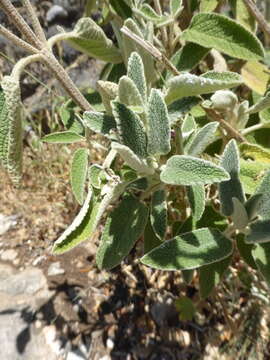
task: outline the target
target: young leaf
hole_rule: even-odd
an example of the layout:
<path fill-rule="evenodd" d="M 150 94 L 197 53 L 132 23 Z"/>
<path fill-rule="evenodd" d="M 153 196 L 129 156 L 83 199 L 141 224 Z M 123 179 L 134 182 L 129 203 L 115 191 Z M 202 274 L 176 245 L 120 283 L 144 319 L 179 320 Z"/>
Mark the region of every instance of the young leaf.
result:
<path fill-rule="evenodd" d="M 115 120 L 112 116 L 105 114 L 101 112 L 87 111 L 83 113 L 83 121 L 84 125 L 90 129 L 95 132 L 103 135 L 108 138 L 110 138 L 116 130 L 117 126 Z"/>
<path fill-rule="evenodd" d="M 128 147 L 124 145 L 113 142 L 111 146 L 111 148 L 117 151 L 128 166 L 135 170 L 140 174 L 147 175 L 153 175 L 154 173 L 154 169 L 149 166 L 148 165 L 145 161 L 141 159 Z"/>
<path fill-rule="evenodd" d="M 247 235 L 245 240 L 247 244 L 254 243 L 263 243 L 270 242 L 270 223 L 269 219 L 265 220 L 259 220 L 250 224 L 250 233 Z"/>
<path fill-rule="evenodd" d="M 84 191 L 85 183 L 87 175 L 88 163 L 89 150 L 85 148 L 80 148 L 75 151 L 72 161 L 71 168 L 71 185 L 73 193 L 76 199 L 81 206 L 84 200 Z"/>
<path fill-rule="evenodd" d="M 155 82 L 157 75 L 154 64 L 153 57 L 145 50 L 139 45 L 132 40 L 130 38 L 123 34 L 123 47 L 125 54 L 125 63 L 128 64 L 129 57 L 131 53 L 135 52 L 141 57 L 144 67 L 145 77 L 149 83 Z M 133 19 L 129 18 L 124 22 L 124 26 L 125 26 L 135 34 L 144 40 L 144 37 L 140 29 Z M 131 77 L 134 82 L 138 87 L 138 85 L 134 78 Z M 129 70 L 128 75 L 130 78 Z M 142 95 L 141 91 L 138 89 Z"/>
<path fill-rule="evenodd" d="M 66 102 L 59 109 L 59 114 L 61 118 L 61 120 L 64 125 L 66 130 L 82 135 L 84 132 L 84 128 L 81 122 L 77 119 L 71 99 Z"/>
<path fill-rule="evenodd" d="M 144 18 L 147 20 L 149 20 L 157 24 L 161 23 L 167 20 L 169 18 L 165 16 L 158 15 L 155 11 L 151 6 L 147 4 L 143 4 L 137 12 Z"/>
<path fill-rule="evenodd" d="M 118 90 L 119 102 L 127 106 L 128 107 L 132 107 L 140 109 L 141 107 L 141 113 L 143 110 L 143 106 L 144 106 L 142 97 L 135 84 L 133 80 L 127 76 L 122 76 L 119 82 Z"/>
<path fill-rule="evenodd" d="M 259 270 L 259 271 L 263 276 L 268 284 L 269 286 L 270 284 L 270 243 L 265 243 L 267 244 L 259 244 L 253 249 L 252 254 L 254 258 L 256 264 Z"/>
<path fill-rule="evenodd" d="M 60 254 L 72 249 L 74 247 L 83 241 L 87 240 L 92 234 L 95 229 L 93 228 L 93 224 L 95 217 L 95 210 L 96 212 L 95 204 L 95 200 L 92 195 L 93 195 L 92 191 L 90 188 L 84 203 L 80 211 L 71 224 L 58 239 L 54 244 L 53 249 L 53 254 Z"/>
<path fill-rule="evenodd" d="M 221 280 L 222 276 L 229 266 L 232 259 L 232 257 L 230 256 L 218 262 L 209 265 L 203 266 L 199 269 L 199 281 L 200 297 L 204 299 L 208 297 L 211 293 L 214 287 L 218 285 L 218 284 Z"/>
<path fill-rule="evenodd" d="M 164 169 L 162 170 L 160 178 L 165 183 L 173 185 L 199 185 L 217 183 L 226 180 L 230 178 L 229 174 L 222 168 L 209 161 L 204 160 L 192 157 L 191 156 L 175 155 L 168 160 L 166 165 Z"/>
<path fill-rule="evenodd" d="M 198 65 L 203 58 L 207 55 L 210 50 L 209 48 L 206 48 L 194 43 L 187 43 L 179 50 L 174 54 L 171 60 L 172 63 L 174 64 L 178 71 L 191 71 L 194 67 Z"/>
<path fill-rule="evenodd" d="M 144 102 L 147 100 L 147 88 L 144 70 L 144 65 L 141 56 L 136 52 L 132 52 L 128 60 L 127 75 L 130 79 L 132 79 L 141 95 Z"/>
<path fill-rule="evenodd" d="M 234 209 L 233 204 L 233 197 L 237 198 L 241 203 L 244 203 L 245 197 L 239 177 L 240 168 L 239 163 L 239 154 L 236 142 L 235 140 L 231 140 L 226 146 L 223 153 L 220 164 L 230 175 L 230 180 L 219 183 L 219 196 L 221 204 L 221 212 L 226 216 L 232 215 Z"/>
<path fill-rule="evenodd" d="M 218 127 L 218 122 L 210 122 L 201 128 L 195 135 L 193 139 L 189 145 L 188 149 L 185 149 L 188 155 L 195 156 L 195 157 L 200 155 L 213 140 L 216 131 Z"/>
<path fill-rule="evenodd" d="M 143 264 L 147 265 L 156 269 L 167 270 L 178 270 L 193 269 L 219 261 L 229 256 L 232 252 L 232 242 L 222 234 L 222 233 L 215 229 L 202 228 L 176 237 L 170 240 L 166 241 L 143 256 L 140 260 Z"/>
<path fill-rule="evenodd" d="M 174 15 L 179 14 L 182 8 L 182 0 L 170 0 L 170 13 Z"/>
<path fill-rule="evenodd" d="M 109 215 L 102 233 L 101 242 L 96 255 L 96 261 L 99 268 L 109 270 L 120 264 L 124 257 L 127 256 L 137 241 L 143 233 L 148 217 L 148 208 L 142 203 L 130 195 L 126 195 L 117 207 Z"/>
<path fill-rule="evenodd" d="M 147 156 L 146 143 L 146 135 L 142 124 L 138 116 L 124 105 L 116 101 L 113 101 L 112 104 L 113 113 L 116 121 L 117 127 L 122 143 L 127 146 L 139 157 L 144 158 Z"/>
<path fill-rule="evenodd" d="M 149 218 L 146 225 L 143 237 L 144 243 L 143 241 L 144 249 L 144 253 L 146 253 L 153 249 L 154 248 L 162 244 L 162 242 L 156 235 L 151 224 L 150 217 Z"/>
<path fill-rule="evenodd" d="M 153 193 L 152 197 L 151 206 L 151 211 L 150 216 L 151 224 L 156 235 L 159 239 L 163 240 L 165 236 L 167 228 L 167 208 L 166 195 L 164 190 L 158 190 Z"/>
<path fill-rule="evenodd" d="M 172 103 L 168 106 L 168 113 L 170 121 L 170 124 L 173 125 L 201 101 L 199 97 L 185 97 Z"/>
<path fill-rule="evenodd" d="M 105 81 L 99 80 L 97 83 L 97 89 L 99 93 L 101 96 L 103 104 L 108 115 L 112 115 L 111 101 L 115 99 L 117 97 L 118 93 L 118 85 L 115 83 L 109 81 Z"/>
<path fill-rule="evenodd" d="M 233 197 L 232 199 L 233 205 L 233 212 L 231 216 L 232 218 L 232 220 L 236 228 L 240 230 L 245 228 L 248 225 L 249 221 L 248 215 L 244 205 L 242 202 L 240 202 L 238 198 Z"/>
<path fill-rule="evenodd" d="M 219 51 L 236 58 L 247 60 L 260 59 L 264 57 L 264 53 L 263 46 L 255 36 L 241 25 L 229 18 L 218 14 L 210 13 L 200 13 L 193 17 L 189 27 L 183 34 L 182 39 L 193 42 L 205 47 L 214 48 Z"/>
<path fill-rule="evenodd" d="M 102 175 L 104 175 L 104 171 L 103 167 L 97 164 L 94 164 L 89 167 L 88 176 L 89 174 L 89 182 L 92 186 L 93 187 L 97 189 L 100 189 L 102 184 Z"/>
<path fill-rule="evenodd" d="M 270 220 L 270 200 L 269 196 L 270 182 L 270 171 L 268 170 L 264 176 L 260 184 L 256 189 L 254 196 L 257 195 L 261 194 L 262 195 L 260 199 L 257 204 L 257 215 L 261 215 L 259 216 L 264 220 Z"/>
<path fill-rule="evenodd" d="M 263 195 L 263 194 L 258 193 L 260 194 L 255 194 L 248 199 L 245 204 L 246 211 L 248 215 L 249 220 L 253 220 L 257 215 L 260 208 Z"/>
<path fill-rule="evenodd" d="M 254 32 L 254 31 L 256 28 L 256 21 L 254 17 L 249 10 L 244 1 L 245 0 L 237 0 L 236 3 L 236 10 L 235 8 L 236 15 L 236 19 L 238 23 L 239 23 L 248 29 L 249 31 Z"/>
<path fill-rule="evenodd" d="M 270 107 L 270 92 L 267 92 L 265 96 L 261 98 L 258 102 L 248 109 L 248 113 L 251 114 L 259 112 L 265 109 Z"/>
<path fill-rule="evenodd" d="M 189 115 L 186 116 L 182 124 L 181 128 L 183 139 L 185 139 L 189 137 L 190 135 L 194 133 L 197 128 L 197 126 L 196 121 L 195 121 L 193 116 L 189 114 Z"/>
<path fill-rule="evenodd" d="M 252 161 L 248 160 L 240 159 L 240 180 L 243 185 L 245 193 L 248 194 L 253 194 L 260 182 L 266 170 L 269 169 L 269 164 L 264 163 L 256 161 Z"/>
<path fill-rule="evenodd" d="M 150 95 L 147 115 L 148 133 L 148 143 L 147 147 L 149 155 L 161 155 L 166 154 L 171 150 L 170 141 L 170 131 L 169 118 L 167 108 L 162 96 L 160 92 L 156 89 L 152 89 Z"/>
<path fill-rule="evenodd" d="M 167 104 L 170 104 L 178 99 L 188 96 L 192 96 L 211 93 L 219 90 L 231 88 L 240 85 L 242 82 L 241 77 L 236 73 L 228 72 L 219 73 L 212 71 L 199 76 L 188 73 L 184 73 L 169 79 L 168 83 L 168 87 L 165 99 Z"/>
<path fill-rule="evenodd" d="M 215 10 L 218 5 L 219 1 L 220 0 L 201 0 L 200 5 L 200 10 L 201 14 L 203 12 L 211 12 Z"/>
<path fill-rule="evenodd" d="M 87 18 L 81 18 L 77 23 L 73 31 L 67 34 L 67 40 L 70 45 L 77 50 L 87 54 L 92 57 L 97 58 L 104 61 L 112 63 L 118 63 L 122 62 L 122 58 L 120 53 L 113 43 L 105 34 L 101 27 L 98 26 L 95 21 L 89 17 Z"/>
<path fill-rule="evenodd" d="M 187 194 L 189 202 L 193 216 L 193 220 L 194 219 L 196 223 L 202 217 L 205 207 L 205 190 L 203 185 L 194 185 L 187 188 Z"/>
<path fill-rule="evenodd" d="M 68 131 L 64 131 L 62 132 L 57 132 L 46 135 L 42 138 L 42 141 L 49 143 L 62 144 L 66 144 L 84 141 L 86 140 L 84 137 L 74 132 Z"/>
<path fill-rule="evenodd" d="M 270 162 L 270 151 L 256 144 L 244 143 L 242 144 L 241 144 L 239 148 L 241 152 L 241 153 L 244 157 L 248 157 L 253 159 L 257 161 L 264 162 L 269 164 Z"/>
<path fill-rule="evenodd" d="M 20 86 L 19 82 L 10 76 L 4 76 L 0 88 L 0 159 L 3 165 L 7 170 L 14 184 L 17 185 L 20 183 L 22 170 L 22 123 L 21 114 L 22 110 Z"/>
<path fill-rule="evenodd" d="M 109 1 L 111 5 L 115 11 L 122 19 L 126 19 L 132 17 L 132 11 L 130 7 L 125 0 L 109 0 Z"/>

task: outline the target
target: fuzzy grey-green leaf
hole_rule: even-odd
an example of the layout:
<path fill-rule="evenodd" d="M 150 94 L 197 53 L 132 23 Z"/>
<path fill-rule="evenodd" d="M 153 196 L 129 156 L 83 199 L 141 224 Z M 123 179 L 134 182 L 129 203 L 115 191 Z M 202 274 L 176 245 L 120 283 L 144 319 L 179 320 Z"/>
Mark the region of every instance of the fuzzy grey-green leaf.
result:
<path fill-rule="evenodd" d="M 171 78 L 168 82 L 167 86 L 167 90 L 165 99 L 167 104 L 170 104 L 178 99 L 189 96 L 194 96 L 202 94 L 206 94 L 214 92 L 218 90 L 228 89 L 237 86 L 241 84 L 242 82 L 241 76 L 236 73 L 232 72 L 224 72 L 220 73 L 211 71 L 199 76 L 188 73 L 184 73 Z"/>
<path fill-rule="evenodd" d="M 128 107 L 134 107 L 141 108 L 143 111 L 143 106 L 144 106 L 142 97 L 140 93 L 133 80 L 127 76 L 122 76 L 119 82 L 118 91 L 119 102 L 127 106 Z"/>
<path fill-rule="evenodd" d="M 240 202 L 244 203 L 245 197 L 243 189 L 239 177 L 240 168 L 239 161 L 239 153 L 236 142 L 235 140 L 231 140 L 226 146 L 223 153 L 220 164 L 230 175 L 230 180 L 219 183 L 219 196 L 221 204 L 221 212 L 226 216 L 230 216 L 233 212 L 233 203 L 232 199 L 233 197 L 237 198 Z"/>
<path fill-rule="evenodd" d="M 124 257 L 127 256 L 137 241 L 143 233 L 148 217 L 148 208 L 142 203 L 131 195 L 127 195 L 122 200 L 118 206 L 109 214 L 104 228 L 102 234 L 101 242 L 96 255 L 96 261 L 99 268 L 109 270 L 120 264 Z"/>
<path fill-rule="evenodd" d="M 66 144 L 78 142 L 83 141 L 85 141 L 85 138 L 82 136 L 74 132 L 68 131 L 63 131 L 61 132 L 57 132 L 46 135 L 41 140 L 48 143 L 63 144 L 67 143 Z"/>
<path fill-rule="evenodd" d="M 78 214 L 73 221 L 54 244 L 53 249 L 53 253 L 60 254 L 70 250 L 83 241 L 87 240 L 92 234 L 94 230 L 93 225 L 97 209 L 97 203 L 93 197 L 93 193 L 90 188 L 88 194 L 84 203 Z"/>
<path fill-rule="evenodd" d="M 71 185 L 73 193 L 76 199 L 81 206 L 84 200 L 84 195 L 85 191 L 84 190 L 87 174 L 88 166 L 88 160 L 89 150 L 85 148 L 81 148 L 76 150 L 73 156 L 71 167 Z"/>
<path fill-rule="evenodd" d="M 263 46 L 255 36 L 241 25 L 228 17 L 212 13 L 200 13 L 193 17 L 189 27 L 182 35 L 183 39 L 193 42 L 205 47 L 214 48 L 219 51 L 236 58 L 244 59 L 245 60 L 260 59 L 264 57 L 264 53 Z"/>
<path fill-rule="evenodd" d="M 243 229 L 248 225 L 249 221 L 248 214 L 244 205 L 238 198 L 232 197 L 233 207 L 233 213 L 231 214 L 232 220 L 234 224 L 235 228 L 239 229 L 239 230 Z"/>
<path fill-rule="evenodd" d="M 122 59 L 120 52 L 115 46 L 111 40 L 107 37 L 102 28 L 97 25 L 95 21 L 89 17 L 87 18 L 81 18 L 77 23 L 73 31 L 67 34 L 67 40 L 70 45 L 77 50 L 104 61 L 114 63 L 120 63 Z"/>
<path fill-rule="evenodd" d="M 125 105 L 120 103 L 116 101 L 113 101 L 112 104 L 113 113 L 115 118 L 120 138 L 123 144 L 127 146 L 137 155 L 142 158 L 145 158 L 147 155 L 147 145 L 146 134 L 142 123 L 140 119 L 132 110 L 128 109 Z"/>
<path fill-rule="evenodd" d="M 194 185 L 187 188 L 187 194 L 193 217 L 196 223 L 202 217 L 205 207 L 205 190 L 203 185 Z"/>
<path fill-rule="evenodd" d="M 270 242 L 270 223 L 269 219 L 265 220 L 258 220 L 250 224 L 250 233 L 246 236 L 245 240 L 247 244 L 254 243 L 263 243 Z"/>
<path fill-rule="evenodd" d="M 266 243 L 264 244 L 259 244 L 253 249 L 252 254 L 254 258 L 256 264 L 259 270 L 259 271 L 263 276 L 268 284 L 269 287 L 270 285 L 270 243 Z"/>
<path fill-rule="evenodd" d="M 0 93 L 0 159 L 3 165 L 7 170 L 14 184 L 18 185 L 20 182 L 22 170 L 22 122 L 21 115 L 22 109 L 20 87 L 19 81 L 18 81 L 10 76 L 5 76 L 1 82 Z"/>
<path fill-rule="evenodd" d="M 150 216 L 151 224 L 156 235 L 159 239 L 163 240 L 165 236 L 167 228 L 167 209 L 166 194 L 164 190 L 160 188 L 160 190 L 155 191 L 152 196 L 151 205 L 151 211 Z"/>
<path fill-rule="evenodd" d="M 195 157 L 201 154 L 206 148 L 213 140 L 215 135 L 215 133 L 218 127 L 218 122 L 211 122 L 200 128 L 189 145 L 188 149 L 185 149 L 188 155 L 195 156 Z"/>
<path fill-rule="evenodd" d="M 163 155 L 168 153 L 171 149 L 170 142 L 170 131 L 169 118 L 167 108 L 162 96 L 160 92 L 156 89 L 152 89 L 150 95 L 147 115 L 148 133 L 148 143 L 147 147 L 149 155 Z"/>
<path fill-rule="evenodd" d="M 191 71 L 194 67 L 198 65 L 203 58 L 207 55 L 210 50 L 209 48 L 203 47 L 197 44 L 193 43 L 187 43 L 179 50 L 174 54 L 171 60 L 172 63 L 174 64 L 178 71 Z"/>
<path fill-rule="evenodd" d="M 175 155 L 170 158 L 167 162 L 165 167 L 161 173 L 161 180 L 165 183 L 175 185 L 199 185 L 217 183 L 226 180 L 230 178 L 229 174 L 222 168 L 209 161 L 204 160 L 196 158 L 189 156 L 179 155 Z"/>
<path fill-rule="evenodd" d="M 255 193 L 254 195 L 261 194 L 262 194 L 262 196 L 257 205 L 257 214 L 264 220 L 270 220 L 270 200 L 269 196 L 270 182 L 270 171 L 267 171 L 258 187 L 256 188 Z"/>
<path fill-rule="evenodd" d="M 127 75 L 136 84 L 137 88 L 140 93 L 144 102 L 147 98 L 147 88 L 144 70 L 144 65 L 141 56 L 136 52 L 132 52 L 128 60 Z"/>
<path fill-rule="evenodd" d="M 117 128 L 116 122 L 113 116 L 107 115 L 101 112 L 90 111 L 86 111 L 83 115 L 83 121 L 84 125 L 90 129 L 95 132 L 103 135 L 106 137 L 110 138 L 116 130 Z"/>
<path fill-rule="evenodd" d="M 213 289 L 220 281 L 222 276 L 229 266 L 232 259 L 231 256 L 228 257 L 218 262 L 211 264 L 203 266 L 199 269 L 199 284 L 200 294 L 201 298 L 207 298 L 211 293 Z"/>
<path fill-rule="evenodd" d="M 222 233 L 215 229 L 202 228 L 176 237 L 170 240 L 166 241 L 160 246 L 155 248 L 141 258 L 140 261 L 144 264 L 157 269 L 166 270 L 180 270 L 193 269 L 219 261 L 227 257 L 231 254 L 233 249 L 231 241 L 222 234 Z"/>
<path fill-rule="evenodd" d="M 202 100 L 198 97 L 186 97 L 181 99 L 180 99 L 172 103 L 168 106 L 168 113 L 170 121 L 172 125 L 178 121 L 180 119 Z"/>
<path fill-rule="evenodd" d="M 112 115 L 111 101 L 115 99 L 117 97 L 118 93 L 118 85 L 115 83 L 109 81 L 105 81 L 99 80 L 97 83 L 97 89 L 102 99 L 102 101 L 108 115 Z"/>

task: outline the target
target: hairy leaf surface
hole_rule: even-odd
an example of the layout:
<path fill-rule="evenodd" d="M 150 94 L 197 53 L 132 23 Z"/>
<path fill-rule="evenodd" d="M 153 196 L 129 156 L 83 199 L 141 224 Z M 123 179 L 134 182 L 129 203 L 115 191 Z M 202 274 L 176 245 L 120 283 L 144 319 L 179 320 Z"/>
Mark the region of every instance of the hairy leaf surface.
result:
<path fill-rule="evenodd" d="M 144 65 L 141 56 L 136 52 L 132 52 L 128 60 L 127 75 L 130 79 L 132 79 L 136 86 L 142 97 L 143 101 L 147 101 L 147 88 L 144 70 Z"/>
<path fill-rule="evenodd" d="M 214 92 L 218 90 L 227 89 L 240 85 L 242 82 L 241 76 L 236 73 L 230 72 L 224 72 L 220 73 L 211 71 L 199 76 L 188 73 L 184 73 L 169 79 L 167 87 L 168 87 L 165 99 L 168 105 L 170 104 L 178 99 L 188 96 L 193 96 L 210 93 Z"/>
<path fill-rule="evenodd" d="M 122 58 L 120 53 L 111 40 L 107 37 L 102 28 L 97 25 L 95 21 L 89 17 L 87 18 L 81 18 L 77 23 L 73 31 L 67 34 L 68 36 L 67 40 L 70 45 L 74 48 L 92 57 L 97 58 L 104 61 L 112 63 L 118 63 L 122 62 Z"/>
<path fill-rule="evenodd" d="M 177 270 L 194 269 L 206 265 L 217 262 L 229 256 L 232 252 L 232 242 L 222 234 L 222 233 L 215 229 L 202 228 L 176 237 L 170 240 L 166 241 L 160 246 L 155 248 L 143 256 L 140 260 L 144 264 L 157 269 L 166 270 Z"/>
<path fill-rule="evenodd" d="M 270 243 L 265 243 L 267 244 L 260 244 L 256 245 L 256 246 L 252 252 L 253 257 L 258 268 L 260 273 L 262 274 L 269 286 L 270 286 Z"/>
<path fill-rule="evenodd" d="M 203 185 L 194 185 L 187 188 L 187 194 L 193 217 L 196 223 L 202 217 L 205 207 L 205 190 Z"/>
<path fill-rule="evenodd" d="M 226 146 L 223 153 L 220 164 L 230 175 L 230 180 L 219 183 L 219 196 L 221 204 L 221 212 L 226 216 L 232 215 L 234 209 L 232 197 L 236 197 L 242 204 L 245 200 L 245 197 L 239 176 L 240 171 L 239 158 L 239 154 L 236 142 L 235 140 L 231 140 Z"/>
<path fill-rule="evenodd" d="M 166 154 L 171 150 L 170 141 L 170 131 L 169 118 L 167 108 L 162 96 L 160 92 L 156 89 L 152 89 L 150 95 L 147 115 L 148 133 L 148 143 L 147 147 L 149 155 L 161 155 Z"/>
<path fill-rule="evenodd" d="M 148 216 L 148 208 L 142 203 L 130 195 L 124 197 L 120 203 L 109 215 L 102 233 L 101 242 L 96 255 L 96 261 L 99 268 L 109 270 L 120 264 L 124 257 L 127 256 L 135 244 L 142 234 L 146 225 Z"/>
<path fill-rule="evenodd" d="M 206 148 L 213 140 L 217 129 L 219 124 L 218 122 L 211 122 L 200 128 L 189 145 L 188 149 L 186 150 L 188 155 L 195 156 L 195 157 L 201 154 Z"/>
<path fill-rule="evenodd" d="M 193 17 L 189 27 L 183 34 L 183 39 L 196 43 L 202 46 L 218 49 L 217 50 L 233 57 L 246 60 L 259 59 L 264 58 L 264 53 L 263 46 L 255 36 L 241 25 L 235 21 L 225 16 L 212 13 L 200 13 Z"/>
<path fill-rule="evenodd" d="M 144 158 L 147 156 L 147 143 L 145 131 L 139 117 L 131 110 L 126 107 L 125 105 L 115 101 L 112 102 L 113 113 L 116 121 L 117 127 L 122 143 L 127 146 L 139 157 Z"/>
<path fill-rule="evenodd" d="M 42 141 L 49 143 L 62 144 L 66 144 L 84 141 L 86 140 L 84 137 L 74 132 L 68 131 L 63 131 L 61 132 L 57 132 L 46 135 L 42 138 Z"/>
<path fill-rule="evenodd" d="M 84 193 L 85 193 L 84 189 L 87 175 L 89 150 L 85 148 L 81 148 L 76 150 L 73 156 L 71 167 L 71 185 L 73 193 L 78 203 L 82 205 L 82 204 L 84 200 Z"/>
<path fill-rule="evenodd" d="M 175 155 L 170 158 L 161 173 L 161 180 L 165 183 L 175 185 L 199 185 L 217 183 L 226 180 L 230 178 L 228 173 L 222 168 L 209 161 L 204 160 L 192 157 L 191 156 Z"/>
<path fill-rule="evenodd" d="M 166 196 L 165 191 L 161 189 L 154 192 L 152 196 L 151 205 L 151 211 L 150 216 L 151 224 L 156 235 L 159 239 L 163 240 L 165 236 L 167 228 L 167 207 Z"/>
<path fill-rule="evenodd" d="M 106 137 L 110 138 L 116 130 L 117 128 L 116 122 L 113 116 L 107 115 L 101 112 L 87 111 L 83 113 L 83 121 L 84 125 L 90 129 L 95 132 L 103 135 Z"/>

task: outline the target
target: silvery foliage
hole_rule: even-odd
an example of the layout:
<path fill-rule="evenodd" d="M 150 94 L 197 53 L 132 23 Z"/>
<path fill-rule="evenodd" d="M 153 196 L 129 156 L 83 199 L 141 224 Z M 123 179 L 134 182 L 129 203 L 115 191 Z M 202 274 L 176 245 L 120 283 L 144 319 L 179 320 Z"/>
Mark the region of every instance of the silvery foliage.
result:
<path fill-rule="evenodd" d="M 247 125 L 250 115 L 266 109 L 270 104 L 268 93 L 250 108 L 247 100 L 241 102 L 234 91 L 230 90 L 242 84 L 243 80 L 239 74 L 229 71 L 221 72 L 209 71 L 201 75 L 184 72 L 174 76 L 167 72 L 163 85 L 158 80 L 160 70 L 149 52 L 114 26 L 119 47 L 112 42 L 98 25 L 89 18 L 82 18 L 71 32 L 63 33 L 62 38 L 75 48 L 91 56 L 109 62 L 116 70 L 118 65 L 125 64 L 127 71 L 119 76 L 116 84 L 112 71 L 96 84 L 102 102 L 99 107 L 71 119 L 63 113 L 62 118 L 67 130 L 47 135 L 42 140 L 48 143 L 80 143 L 81 147 L 74 152 L 71 162 L 71 187 L 75 198 L 81 207 L 72 223 L 54 243 L 53 253 L 60 254 L 70 250 L 85 240 L 93 241 L 102 225 L 101 237 L 96 259 L 99 268 L 109 270 L 120 264 L 139 240 L 143 239 L 146 252 L 140 260 L 143 264 L 158 269 L 183 271 L 184 277 L 191 280 L 194 269 L 199 269 L 201 296 L 208 296 L 230 264 L 234 248 L 232 244 L 233 237 L 242 234 L 245 240 L 239 246 L 240 253 L 248 264 L 254 263 L 270 284 L 270 203 L 269 198 L 270 170 L 265 167 L 265 174 L 253 193 L 246 191 L 248 174 L 241 174 L 241 155 L 236 139 L 226 140 L 229 134 L 220 128 L 220 122 L 207 118 L 204 109 L 213 111 L 234 130 L 243 130 Z M 202 12 L 194 16 L 188 28 L 183 32 L 182 39 L 188 42 L 171 60 L 180 69 L 191 70 L 213 48 L 230 56 L 246 60 L 250 58 L 255 60 L 263 58 L 263 49 L 258 39 L 244 27 L 232 20 L 218 14 Z M 20 182 L 22 163 L 22 130 L 20 90 L 18 78 L 6 76 L 1 83 L 0 94 L 0 159 L 16 184 Z M 117 9 L 124 18 L 124 26 L 135 34 L 140 41 L 153 42 L 154 29 L 172 23 L 180 15 L 183 8 L 181 1 L 170 0 L 170 14 L 158 14 L 148 5 L 138 1 L 121 3 Z M 101 148 L 107 150 L 103 164 L 92 162 L 92 133 L 102 142 Z M 265 150 L 253 146 L 245 149 L 259 158 L 270 156 Z M 142 18 L 147 25 L 142 32 L 135 20 L 125 15 L 126 11 Z M 191 67 L 185 57 L 194 52 L 194 60 Z M 222 152 L 218 143 L 222 138 L 224 147 Z M 198 121 L 200 110 L 203 115 L 203 122 Z M 249 169 L 250 163 L 245 160 L 245 170 Z M 227 36 L 224 30 L 229 27 L 231 33 Z"/>

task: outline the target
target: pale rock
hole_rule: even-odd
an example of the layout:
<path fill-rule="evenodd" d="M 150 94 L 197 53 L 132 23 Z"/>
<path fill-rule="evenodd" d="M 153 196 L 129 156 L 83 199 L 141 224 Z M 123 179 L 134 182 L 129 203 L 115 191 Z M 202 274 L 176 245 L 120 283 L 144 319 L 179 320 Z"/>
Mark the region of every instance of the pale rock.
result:
<path fill-rule="evenodd" d="M 51 264 L 48 269 L 48 276 L 52 276 L 61 275 L 65 273 L 65 270 L 61 268 L 61 266 L 60 262 L 55 262 Z"/>

